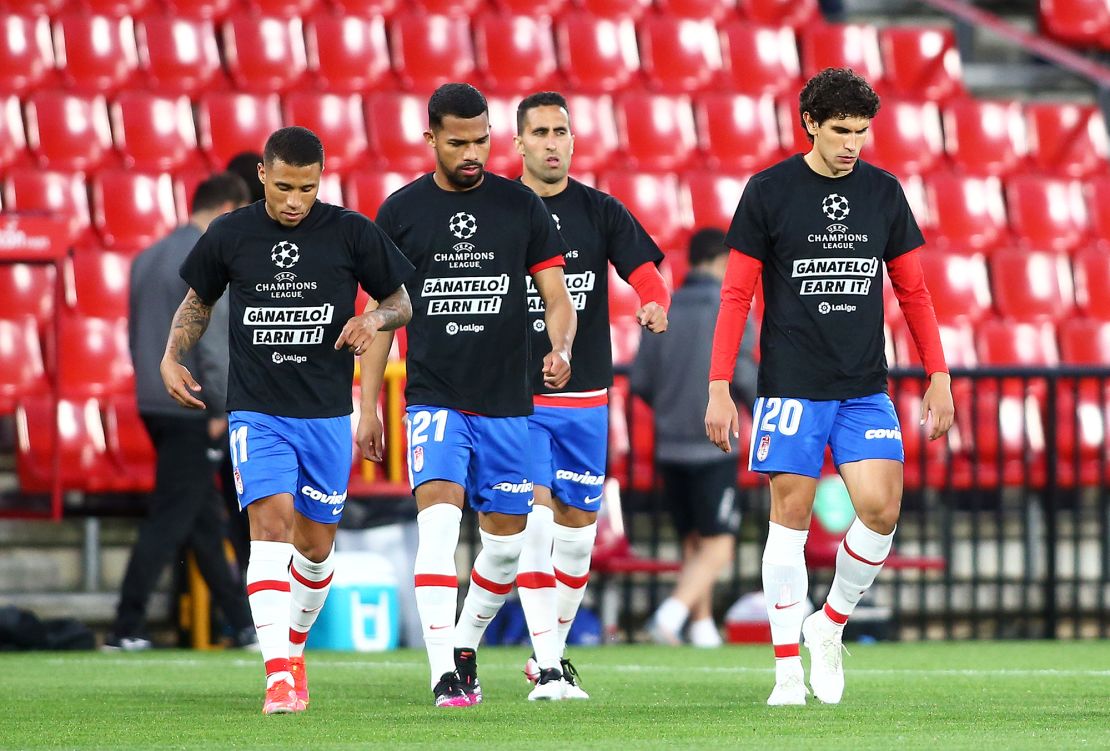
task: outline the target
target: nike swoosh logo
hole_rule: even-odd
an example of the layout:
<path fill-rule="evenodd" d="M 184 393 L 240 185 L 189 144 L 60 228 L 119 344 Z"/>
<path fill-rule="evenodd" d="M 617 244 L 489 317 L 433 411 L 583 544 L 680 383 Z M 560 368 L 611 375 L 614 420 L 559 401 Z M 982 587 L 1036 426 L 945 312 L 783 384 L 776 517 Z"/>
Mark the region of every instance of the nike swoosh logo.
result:
<path fill-rule="evenodd" d="M 481 621 L 488 621 L 492 620 L 494 616 L 487 616 L 477 615 L 476 613 L 475 618 Z"/>
<path fill-rule="evenodd" d="M 778 610 L 787 609 L 794 606 L 798 605 L 801 601 L 796 601 L 785 605 L 777 603 L 773 607 Z"/>
<path fill-rule="evenodd" d="M 573 622 L 573 618 L 565 620 L 561 618 L 557 618 L 558 622 L 561 625 L 565 625 Z"/>
<path fill-rule="evenodd" d="M 343 512 L 344 506 L 340 506 L 336 508 L 332 508 L 331 513 L 333 516 L 337 516 Z"/>
<path fill-rule="evenodd" d="M 592 498 L 588 497 L 584 499 L 584 503 L 588 504 L 593 503 L 599 502 L 603 494 L 598 494 L 597 496 Z"/>
<path fill-rule="evenodd" d="M 431 630 L 439 630 L 450 627 L 451 624 L 446 624 L 444 625 L 433 625 L 429 626 L 430 631 Z"/>
<path fill-rule="evenodd" d="M 273 623 L 268 623 L 266 624 L 256 625 L 256 630 L 262 629 L 274 625 Z"/>
<path fill-rule="evenodd" d="M 547 633 L 551 631 L 551 629 L 545 629 L 547 630 L 539 631 L 534 631 L 532 632 L 532 636 L 539 636 Z"/>
<path fill-rule="evenodd" d="M 527 504 L 530 508 L 531 507 L 534 505 L 534 499 L 530 499 Z"/>
<path fill-rule="evenodd" d="M 301 608 L 301 613 L 310 613 L 317 612 L 321 610 L 323 606 L 322 605 L 314 608 L 308 609 Z"/>

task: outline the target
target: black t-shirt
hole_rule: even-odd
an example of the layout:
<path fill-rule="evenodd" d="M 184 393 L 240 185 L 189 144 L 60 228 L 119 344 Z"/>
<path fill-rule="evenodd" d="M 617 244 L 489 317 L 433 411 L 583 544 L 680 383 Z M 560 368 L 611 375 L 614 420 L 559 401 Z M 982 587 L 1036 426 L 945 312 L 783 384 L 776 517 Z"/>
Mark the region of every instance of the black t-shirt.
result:
<path fill-rule="evenodd" d="M 333 346 L 347 320 L 355 314 L 356 284 L 379 301 L 397 290 L 412 274 L 412 266 L 378 227 L 361 214 L 317 201 L 299 225 L 287 229 L 268 216 L 263 200 L 214 220 L 180 268 L 181 276 L 205 303 L 214 303 L 230 284 L 230 359 L 227 408 L 298 418 L 323 418 L 351 414 L 354 357 L 347 349 L 336 351 Z"/>
<path fill-rule="evenodd" d="M 444 407 L 491 416 L 524 416 L 532 413 L 526 285 L 530 268 L 563 254 L 565 247 L 542 201 L 527 186 L 487 172 L 479 187 L 461 193 L 439 189 L 430 172 L 392 194 L 381 206 L 376 221 L 417 268 L 410 285 L 414 316 L 409 324 L 406 398 L 409 403 Z"/>
<path fill-rule="evenodd" d="M 763 262 L 764 315 L 760 342 L 759 395 L 824 400 L 852 398 L 885 391 L 887 366 L 884 355 L 882 262 L 887 262 L 922 245 L 924 241 L 896 177 L 861 160 L 849 174 L 835 179 L 815 173 L 799 154 L 754 175 L 747 184 L 726 239 L 727 245 Z"/>
<path fill-rule="evenodd" d="M 573 347 L 571 380 L 561 391 L 569 392 L 591 391 L 610 387 L 613 381 L 608 302 L 608 263 L 612 262 L 621 278 L 626 280 L 635 269 L 647 262 L 659 263 L 664 257 L 653 240 L 619 200 L 607 194 L 570 179 L 566 188 L 557 195 L 542 198 L 569 249 L 566 254 L 566 281 L 577 315 L 577 331 Z M 542 374 L 543 357 L 552 350 L 544 322 L 544 304 L 530 278 L 528 284 L 532 337 L 532 386 L 536 394 L 554 393 L 544 386 Z"/>

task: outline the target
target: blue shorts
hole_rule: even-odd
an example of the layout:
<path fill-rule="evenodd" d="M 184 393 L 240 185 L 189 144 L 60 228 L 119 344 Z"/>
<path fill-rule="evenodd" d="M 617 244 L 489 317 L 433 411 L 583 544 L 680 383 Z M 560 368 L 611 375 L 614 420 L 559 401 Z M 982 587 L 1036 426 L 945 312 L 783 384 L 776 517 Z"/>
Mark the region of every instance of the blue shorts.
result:
<path fill-rule="evenodd" d="M 897 416 L 891 400 L 886 393 L 844 400 L 813 401 L 804 399 L 759 397 L 754 407 L 752 440 L 749 452 L 749 469 L 763 473 L 789 473 L 820 478 L 826 444 L 831 447 L 834 463 L 838 467 L 843 464 L 866 459 L 887 459 L 904 462 L 902 438 Z"/>
<path fill-rule="evenodd" d="M 314 419 L 282 417 L 247 411 L 232 411 L 229 415 L 229 436 L 235 486 L 241 510 L 254 501 L 274 494 L 287 493 L 293 496 L 295 510 L 312 521 L 327 524 L 337 524 L 345 505 L 352 462 L 352 424 L 350 416 Z"/>
<path fill-rule="evenodd" d="M 531 445 L 530 477 L 535 484 L 549 488 L 553 496 L 569 506 L 587 511 L 598 511 L 605 479 L 608 431 L 608 405 L 588 407 L 558 407 L 536 406 L 533 415 L 528 418 L 529 437 Z"/>
<path fill-rule="evenodd" d="M 407 407 L 406 423 L 410 487 L 415 491 L 423 483 L 434 480 L 451 481 L 463 487 L 472 508 L 482 513 L 529 514 L 533 501 L 533 483 L 527 478 L 528 434 L 527 417 L 494 417 L 469 414 L 442 407 L 411 405 Z"/>

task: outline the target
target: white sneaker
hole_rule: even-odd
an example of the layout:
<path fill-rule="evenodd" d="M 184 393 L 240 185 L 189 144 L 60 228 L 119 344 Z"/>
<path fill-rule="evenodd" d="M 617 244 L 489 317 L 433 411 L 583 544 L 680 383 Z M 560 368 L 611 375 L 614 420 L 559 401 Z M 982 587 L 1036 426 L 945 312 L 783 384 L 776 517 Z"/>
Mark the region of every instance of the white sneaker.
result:
<path fill-rule="evenodd" d="M 556 668 L 549 668 L 540 671 L 539 681 L 528 696 L 528 701 L 555 701 L 562 700 L 565 696 L 565 684 L 561 671 Z"/>
<path fill-rule="evenodd" d="M 588 700 L 591 696 L 581 687 L 578 673 L 570 660 L 564 657 L 561 661 L 564 687 L 564 699 L 577 700 Z"/>
<path fill-rule="evenodd" d="M 792 659 L 788 660 L 776 660 L 776 684 L 767 701 L 768 706 L 804 706 L 806 702 L 807 691 L 804 681 L 804 674 L 799 659 Z"/>
<path fill-rule="evenodd" d="M 665 627 L 660 624 L 658 618 L 653 616 L 649 621 L 647 627 L 648 634 L 654 643 L 669 646 L 678 646 L 682 644 L 681 634 Z"/>
<path fill-rule="evenodd" d="M 844 688 L 844 680 L 842 658 L 843 645 L 842 640 L 843 627 L 830 621 L 822 610 L 817 610 L 804 620 L 802 626 L 802 634 L 805 646 L 810 652 L 811 659 L 810 672 L 810 685 L 815 696 L 822 702 L 828 704 L 839 704 Z"/>
<path fill-rule="evenodd" d="M 701 648 L 714 648 L 722 646 L 723 642 L 719 631 L 711 618 L 704 619 L 692 622 L 689 627 L 689 636 L 690 642 L 693 646 Z"/>

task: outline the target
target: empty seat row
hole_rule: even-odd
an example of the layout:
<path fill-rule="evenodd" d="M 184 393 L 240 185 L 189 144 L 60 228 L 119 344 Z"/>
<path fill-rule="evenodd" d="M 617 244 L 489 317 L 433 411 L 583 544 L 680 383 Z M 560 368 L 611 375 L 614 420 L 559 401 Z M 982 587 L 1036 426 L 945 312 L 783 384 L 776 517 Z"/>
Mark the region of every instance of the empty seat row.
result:
<path fill-rule="evenodd" d="M 405 12 L 388 21 L 378 16 L 324 15 L 307 19 L 237 14 L 217 23 L 168 15 L 114 18 L 67 11 L 51 22 L 44 16 L 0 15 L 0 41 L 6 64 L 0 72 L 0 91 L 19 93 L 60 84 L 85 93 L 108 93 L 135 85 L 191 95 L 213 88 L 268 92 L 300 87 L 347 92 L 387 87 L 426 92 L 450 80 L 470 80 L 500 92 L 565 87 L 584 92 L 619 91 L 638 84 L 673 93 L 721 88 L 754 93 L 793 94 L 805 78 L 827 66 L 851 66 L 893 94 L 943 101 L 964 91 L 952 31 L 941 28 L 894 28 L 879 30 L 871 26 L 817 24 L 807 28 L 797 41 L 792 28 L 731 21 L 653 16 L 640 20 L 599 18 L 587 12 L 574 12 L 553 21 L 547 16 L 486 13 L 473 17 Z"/>

